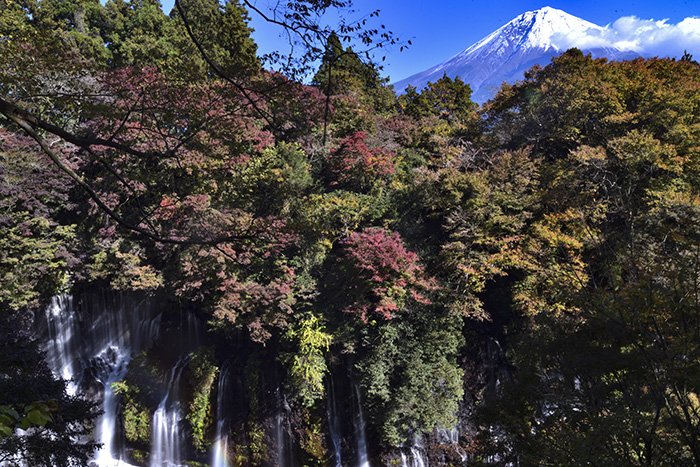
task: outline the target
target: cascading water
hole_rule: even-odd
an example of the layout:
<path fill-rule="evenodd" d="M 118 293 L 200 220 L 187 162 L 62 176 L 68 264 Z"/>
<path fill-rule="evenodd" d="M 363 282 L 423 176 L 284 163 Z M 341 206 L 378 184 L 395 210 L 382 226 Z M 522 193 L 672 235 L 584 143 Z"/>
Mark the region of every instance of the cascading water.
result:
<path fill-rule="evenodd" d="M 229 467 L 228 454 L 228 425 L 226 415 L 226 393 L 230 371 L 228 365 L 224 365 L 221 370 L 219 377 L 217 389 L 217 422 L 216 435 L 212 457 L 212 467 Z"/>
<path fill-rule="evenodd" d="M 76 347 L 79 340 L 78 334 L 79 330 L 77 316 L 74 310 L 72 297 L 68 295 L 58 295 L 51 298 L 51 302 L 45 311 L 45 315 L 47 330 L 47 340 L 45 348 L 47 364 L 56 377 L 62 378 L 68 382 L 66 389 L 71 396 L 77 392 L 77 385 L 75 380 L 78 361 L 78 353 Z"/>
<path fill-rule="evenodd" d="M 439 428 L 435 430 L 435 439 L 440 444 L 451 446 L 454 451 L 459 457 L 462 463 L 468 460 L 468 456 L 464 449 L 459 444 L 460 433 L 458 427 L 454 427 L 450 429 L 445 429 Z"/>
<path fill-rule="evenodd" d="M 85 309 L 78 313 L 74 306 L 72 297 L 67 294 L 53 297 L 45 313 L 45 322 L 47 338 L 45 349 L 48 366 L 56 376 L 68 380 L 67 391 L 72 394 L 82 391 L 101 394 L 103 412 L 96 425 L 95 438 L 102 446 L 92 463 L 100 467 L 127 466 L 122 460 L 123 454 L 116 445 L 118 402 L 111 385 L 123 378 L 131 355 L 150 346 L 158 335 L 160 316 L 154 316 L 147 302 L 133 302 L 122 296 L 110 301 L 105 296 L 86 298 Z"/>
<path fill-rule="evenodd" d="M 341 434 L 340 419 L 338 415 L 335 393 L 335 387 L 332 376 L 328 385 L 327 416 L 328 420 L 329 432 L 334 451 L 335 465 L 337 467 L 342 467 L 342 455 Z"/>
<path fill-rule="evenodd" d="M 357 385 L 353 385 L 356 399 L 357 411 L 354 421 L 357 455 L 357 463 L 358 467 L 370 467 L 367 449 L 366 432 L 366 426 L 362 407 L 361 396 L 359 388 Z"/>
<path fill-rule="evenodd" d="M 103 370 L 99 372 L 98 380 L 104 387 L 103 401 L 102 405 L 103 413 L 98 421 L 97 426 L 96 438 L 101 442 L 102 446 L 97 455 L 95 461 L 97 465 L 103 467 L 117 465 L 126 465 L 119 458 L 115 458 L 114 440 L 116 435 L 116 431 L 118 407 L 118 402 L 113 390 L 112 384 L 122 379 L 126 372 L 128 361 L 128 355 L 124 353 L 117 347 L 108 347 L 103 355 L 99 356 L 95 359 L 104 363 Z"/>
<path fill-rule="evenodd" d="M 409 450 L 409 455 L 402 451 L 401 454 L 402 467 L 427 467 L 428 465 L 427 459 L 423 453 L 419 448 L 415 447 L 411 447 Z"/>
<path fill-rule="evenodd" d="M 191 312 L 183 312 L 178 328 L 179 335 L 178 340 L 179 347 L 178 352 L 180 356 L 171 369 L 165 392 L 152 418 L 152 428 L 150 462 L 150 467 L 176 467 L 185 465 L 183 461 L 185 435 L 182 426 L 183 419 L 180 389 L 182 375 L 190 360 L 191 352 L 198 347 L 201 335 L 201 327 L 199 319 Z"/>
<path fill-rule="evenodd" d="M 422 437 L 416 434 L 413 438 L 413 444 L 408 449 L 408 455 L 405 450 L 401 452 L 402 467 L 428 467 L 428 459 L 425 453 L 422 441 Z"/>
<path fill-rule="evenodd" d="M 275 417 L 275 439 L 276 443 L 277 463 L 278 467 L 284 467 L 286 459 L 285 452 L 286 451 L 285 446 L 284 421 L 283 413 L 280 409 L 277 413 Z"/>
<path fill-rule="evenodd" d="M 185 358 L 178 361 L 171 370 L 166 392 L 153 416 L 152 429 L 150 467 L 174 467 L 182 465 L 182 445 L 183 435 L 181 428 L 182 415 L 179 398 L 180 378 L 189 359 Z"/>
<path fill-rule="evenodd" d="M 291 409 L 279 387 L 276 392 L 277 403 L 278 405 L 274 422 L 275 426 L 274 437 L 276 453 L 275 464 L 276 467 L 292 467 L 296 464 L 294 456 L 294 443 L 290 434 L 292 429 L 289 425 L 289 418 Z"/>

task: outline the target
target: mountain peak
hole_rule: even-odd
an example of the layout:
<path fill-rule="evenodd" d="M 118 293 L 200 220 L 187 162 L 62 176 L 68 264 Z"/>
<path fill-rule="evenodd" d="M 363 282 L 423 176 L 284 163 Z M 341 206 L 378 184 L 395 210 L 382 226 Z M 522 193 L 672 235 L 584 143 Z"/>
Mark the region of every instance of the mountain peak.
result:
<path fill-rule="evenodd" d="M 536 64 L 546 64 L 554 56 L 561 52 L 556 40 L 559 34 L 581 33 L 593 29 L 602 31 L 602 27 L 558 9 L 548 6 L 539 9 L 522 13 L 487 36 L 446 61 L 429 69 L 396 83 L 395 88 L 400 92 L 410 84 L 421 90 L 427 83 L 436 81 L 446 74 L 451 77 L 458 77 L 470 84 L 474 92 L 474 100 L 482 102 L 489 98 L 503 81 L 512 82 L 521 78 L 524 71 Z M 629 58 L 617 50 L 594 51 L 594 55 L 616 58 Z"/>
<path fill-rule="evenodd" d="M 602 29 L 601 27 L 557 9 L 547 6 L 540 9 L 523 13 L 510 21 L 492 33 L 449 60 L 467 60 L 488 57 L 506 58 L 517 50 L 538 49 L 559 51 L 552 41 L 553 36 L 557 33 L 576 31 L 584 31 L 590 29 Z"/>
<path fill-rule="evenodd" d="M 518 45 L 522 47 L 538 47 L 546 50 L 552 47 L 558 50 L 552 42 L 552 37 L 557 33 L 576 31 L 584 31 L 590 29 L 602 29 L 600 26 L 569 14 L 564 11 L 547 6 L 540 9 L 523 13 L 500 28 L 495 32 L 497 36 L 520 39 Z"/>

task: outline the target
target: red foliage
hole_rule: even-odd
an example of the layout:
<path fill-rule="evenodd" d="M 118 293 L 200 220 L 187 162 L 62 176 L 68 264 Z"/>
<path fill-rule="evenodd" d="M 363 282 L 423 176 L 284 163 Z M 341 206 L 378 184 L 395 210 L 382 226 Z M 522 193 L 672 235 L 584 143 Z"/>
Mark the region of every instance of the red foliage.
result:
<path fill-rule="evenodd" d="M 214 314 L 215 318 L 235 323 L 241 321 L 246 324 L 251 338 L 254 342 L 265 343 L 271 336 L 270 328 L 283 328 L 287 325 L 288 317 L 293 313 L 294 297 L 294 286 L 296 275 L 292 268 L 282 263 L 275 266 L 275 276 L 265 283 L 243 279 L 233 275 L 223 279 L 218 289 L 222 296 L 217 303 Z"/>
<path fill-rule="evenodd" d="M 368 322 L 368 313 L 373 312 L 388 320 L 393 318 L 403 307 L 408 299 L 424 305 L 431 304 L 426 294 L 437 289 L 437 284 L 434 278 L 427 275 L 416 253 L 407 250 L 400 235 L 395 232 L 390 232 L 382 228 L 372 227 L 350 234 L 343 242 L 344 255 L 342 259 L 349 267 L 354 276 L 347 280 L 350 294 L 353 298 L 353 303 L 344 308 L 346 312 L 359 315 L 363 322 Z"/>
<path fill-rule="evenodd" d="M 363 189 L 368 187 L 373 181 L 389 177 L 395 172 L 393 153 L 382 148 L 370 147 L 366 141 L 367 136 L 365 132 L 359 131 L 341 140 L 339 146 L 326 158 L 326 166 L 330 179 L 331 186 L 337 185 Z"/>

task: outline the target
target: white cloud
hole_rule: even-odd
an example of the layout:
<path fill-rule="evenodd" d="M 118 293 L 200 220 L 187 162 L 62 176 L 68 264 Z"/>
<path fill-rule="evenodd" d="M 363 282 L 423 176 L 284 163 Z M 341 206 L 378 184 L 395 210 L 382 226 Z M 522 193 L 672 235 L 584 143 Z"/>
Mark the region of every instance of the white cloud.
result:
<path fill-rule="evenodd" d="M 567 49 L 573 47 L 584 49 L 604 47 L 611 47 L 626 51 L 633 51 L 646 56 L 671 56 L 680 57 L 686 49 L 696 60 L 700 58 L 700 17 L 688 17 L 676 24 L 672 24 L 665 20 L 641 19 L 634 16 L 625 16 L 600 29 L 590 29 L 583 31 L 573 31 L 565 33 L 558 33 L 553 36 L 552 43 L 560 49 Z"/>

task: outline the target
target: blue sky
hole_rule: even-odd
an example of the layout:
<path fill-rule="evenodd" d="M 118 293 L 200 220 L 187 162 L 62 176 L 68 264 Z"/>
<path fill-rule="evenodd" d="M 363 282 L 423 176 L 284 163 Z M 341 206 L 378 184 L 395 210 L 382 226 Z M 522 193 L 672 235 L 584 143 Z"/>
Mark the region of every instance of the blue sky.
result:
<path fill-rule="evenodd" d="M 700 0 L 481 0 L 355 0 L 354 4 L 358 14 L 377 9 L 381 10 L 379 21 L 402 39 L 411 39 L 414 45 L 400 53 L 398 49 L 388 51 L 384 72 L 393 82 L 437 64 L 454 55 L 523 12 L 549 6 L 563 10 L 571 14 L 603 26 L 614 22 L 621 17 L 635 16 L 641 19 L 667 20 L 673 25 L 688 17 L 700 17 Z M 279 31 L 253 15 L 254 37 L 262 54 L 277 49 L 285 42 L 278 36 Z M 162 0 L 166 12 L 172 7 L 173 0 Z M 257 4 L 262 7 L 271 4 L 273 0 L 257 0 Z"/>

